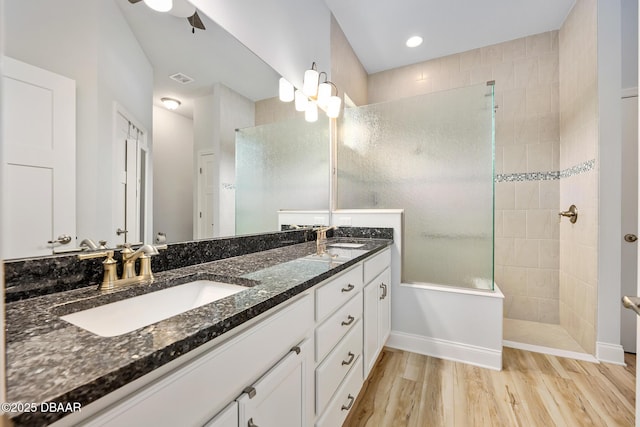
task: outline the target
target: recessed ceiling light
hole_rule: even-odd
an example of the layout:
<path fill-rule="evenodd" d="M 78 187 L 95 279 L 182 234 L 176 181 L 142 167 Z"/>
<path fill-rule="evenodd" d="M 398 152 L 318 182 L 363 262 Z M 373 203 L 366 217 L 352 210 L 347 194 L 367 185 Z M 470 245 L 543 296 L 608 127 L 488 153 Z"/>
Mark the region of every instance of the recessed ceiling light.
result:
<path fill-rule="evenodd" d="M 423 40 L 423 38 L 419 36 L 412 36 L 414 37 L 410 37 L 406 42 L 406 46 L 409 47 L 416 47 L 422 44 Z"/>

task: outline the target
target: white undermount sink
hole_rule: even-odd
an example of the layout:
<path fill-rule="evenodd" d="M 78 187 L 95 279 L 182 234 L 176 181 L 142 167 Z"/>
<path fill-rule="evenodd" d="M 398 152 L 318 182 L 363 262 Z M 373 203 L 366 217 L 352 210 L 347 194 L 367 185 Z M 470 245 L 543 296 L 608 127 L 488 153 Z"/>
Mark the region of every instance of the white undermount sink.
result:
<path fill-rule="evenodd" d="M 149 325 L 234 294 L 248 289 L 242 286 L 206 280 L 198 280 L 184 284 L 115 302 L 63 316 L 62 319 L 97 335 L 105 337 L 111 337 L 121 335 Z"/>

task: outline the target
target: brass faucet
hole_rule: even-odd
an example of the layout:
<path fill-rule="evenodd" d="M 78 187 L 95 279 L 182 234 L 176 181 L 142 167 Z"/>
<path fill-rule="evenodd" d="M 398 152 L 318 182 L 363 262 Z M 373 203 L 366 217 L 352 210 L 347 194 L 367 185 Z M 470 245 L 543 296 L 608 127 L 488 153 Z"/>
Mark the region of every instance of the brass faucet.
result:
<path fill-rule="evenodd" d="M 98 289 L 102 291 L 112 290 L 130 284 L 153 280 L 153 274 L 151 268 L 151 256 L 158 254 L 158 249 L 166 249 L 168 245 L 161 245 L 155 246 L 147 244 L 134 251 L 131 249 L 130 244 L 126 244 L 121 252 L 123 260 L 123 269 L 121 278 L 117 279 L 117 262 L 114 258 L 114 250 L 109 250 L 100 252 L 96 252 L 77 255 L 80 260 L 105 257 L 106 258 L 103 262 L 104 271 L 103 280 Z M 139 272 L 136 276 L 135 269 L 135 261 L 140 258 L 140 267 Z"/>
<path fill-rule="evenodd" d="M 313 230 L 316 232 L 316 244 L 317 250 L 316 255 L 321 256 L 326 253 L 326 243 L 327 239 L 326 234 L 329 230 L 337 229 L 337 226 L 333 226 L 325 227 L 320 227 Z"/>

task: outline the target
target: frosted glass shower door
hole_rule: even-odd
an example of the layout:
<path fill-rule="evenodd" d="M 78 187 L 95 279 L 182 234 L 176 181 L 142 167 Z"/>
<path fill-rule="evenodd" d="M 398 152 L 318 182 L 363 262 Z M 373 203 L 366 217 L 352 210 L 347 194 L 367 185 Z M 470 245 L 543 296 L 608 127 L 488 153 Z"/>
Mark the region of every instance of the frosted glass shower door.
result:
<path fill-rule="evenodd" d="M 276 231 L 278 226 L 278 210 L 283 209 L 308 210 L 329 210 L 329 120 L 324 116 L 314 123 L 307 122 L 302 118 L 238 130 L 236 136 L 236 234 L 245 234 Z"/>
<path fill-rule="evenodd" d="M 339 209 L 388 209 L 401 208 L 405 210 L 404 221 L 402 267 L 403 281 L 489 289 L 493 289 L 493 112 L 493 87 L 483 84 L 384 103 L 346 109 L 338 129 L 337 203 Z"/>

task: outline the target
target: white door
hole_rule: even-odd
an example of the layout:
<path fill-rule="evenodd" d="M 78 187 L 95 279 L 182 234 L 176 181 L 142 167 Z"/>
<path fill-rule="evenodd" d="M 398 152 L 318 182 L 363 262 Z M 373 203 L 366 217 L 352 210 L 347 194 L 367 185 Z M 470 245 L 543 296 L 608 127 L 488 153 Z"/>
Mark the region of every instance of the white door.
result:
<path fill-rule="evenodd" d="M 198 156 L 198 199 L 197 220 L 198 228 L 197 239 L 210 238 L 214 237 L 214 173 L 214 156 L 213 152 L 200 152 Z"/>
<path fill-rule="evenodd" d="M 145 132 L 136 127 L 131 121 L 120 112 L 116 112 L 116 135 L 113 149 L 114 153 L 114 165 L 115 189 L 113 203 L 113 223 L 109 243 L 113 242 L 117 245 L 125 242 L 135 244 L 145 241 L 146 219 L 146 195 L 147 149 L 145 141 Z"/>
<path fill-rule="evenodd" d="M 622 227 L 621 246 L 621 275 L 622 295 L 635 295 L 637 283 L 637 270 L 638 242 L 634 240 L 638 234 L 638 100 L 637 96 L 630 96 L 622 99 L 622 205 L 621 214 Z M 625 352 L 636 353 L 636 314 L 629 310 L 621 310 L 621 343 Z"/>
<path fill-rule="evenodd" d="M 76 168 L 75 143 L 75 81 L 48 71 L 4 56 L 2 81 L 3 125 L 2 135 L 5 159 L 3 166 L 3 198 L 4 220 L 2 233 L 3 255 L 7 258 L 27 257 L 50 254 L 57 250 L 76 247 L 76 193 L 75 172 Z"/>

